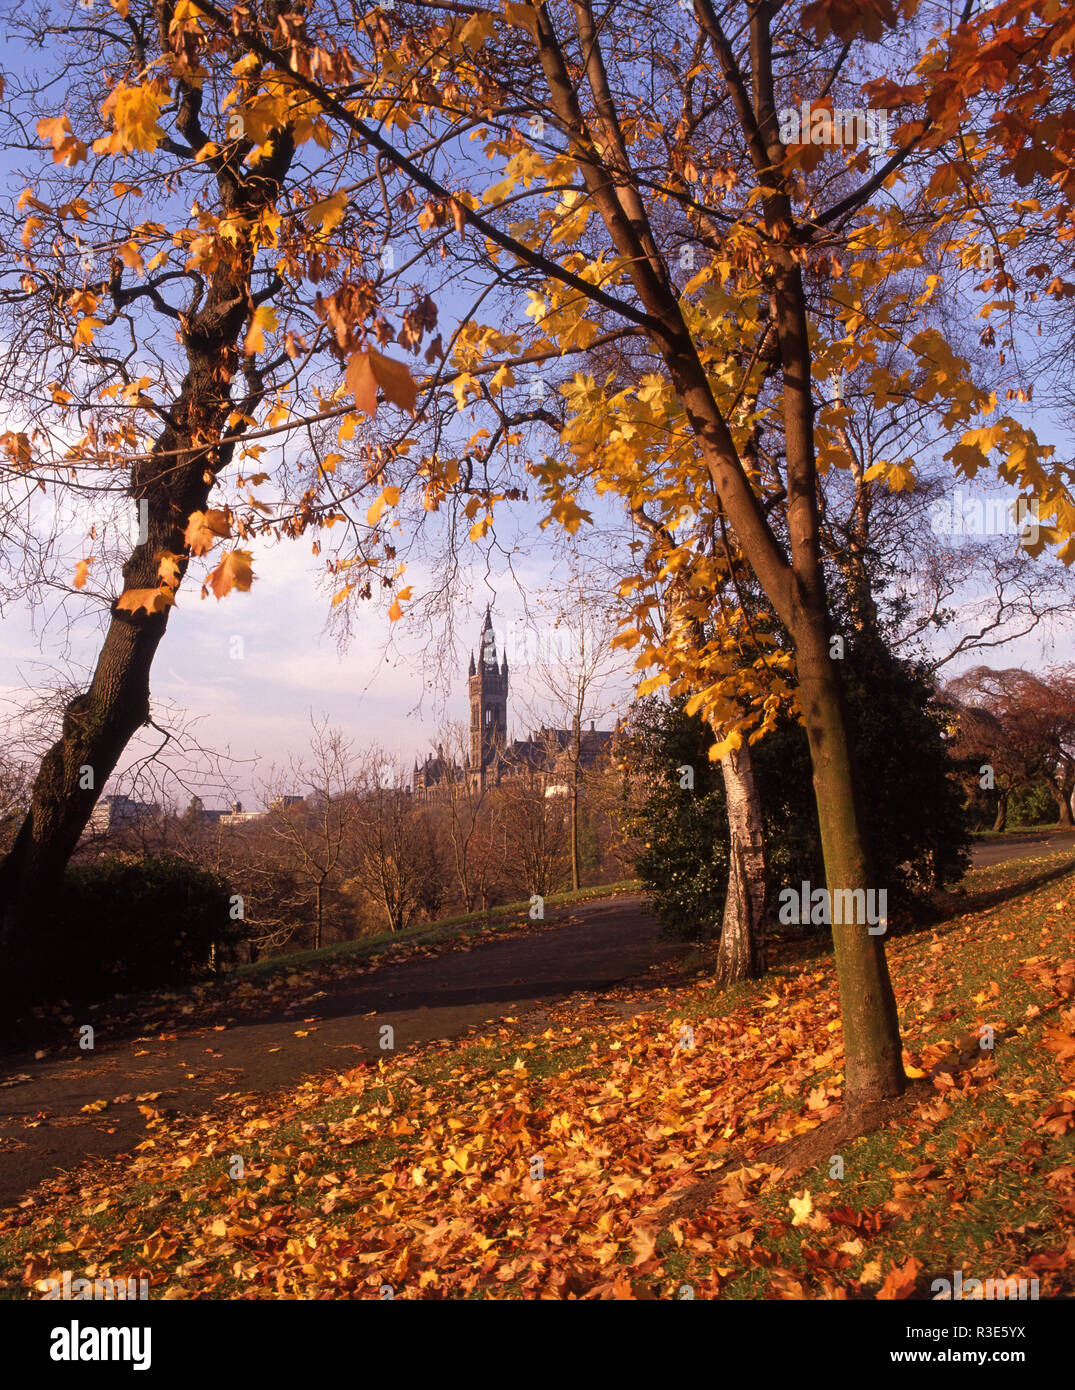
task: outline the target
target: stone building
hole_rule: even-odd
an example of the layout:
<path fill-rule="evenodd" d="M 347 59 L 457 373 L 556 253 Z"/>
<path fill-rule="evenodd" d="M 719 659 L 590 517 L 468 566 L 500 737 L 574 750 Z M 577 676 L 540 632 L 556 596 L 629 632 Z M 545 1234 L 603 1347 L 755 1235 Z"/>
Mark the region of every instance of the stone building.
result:
<path fill-rule="evenodd" d="M 442 744 L 421 763 L 415 762 L 412 777 L 412 792 L 423 800 L 441 795 L 451 781 L 482 787 L 530 773 L 537 773 L 545 784 L 546 794 L 553 794 L 569 774 L 574 738 L 574 731 L 542 727 L 527 739 L 508 739 L 509 668 L 506 654 L 499 660 L 490 607 L 486 609 L 477 655 L 471 654 L 467 675 L 470 710 L 468 763 L 463 768 L 446 757 Z M 614 736 L 612 731 L 597 731 L 592 721 L 588 730 L 582 730 L 580 745 L 580 767 L 589 768 L 608 752 Z"/>

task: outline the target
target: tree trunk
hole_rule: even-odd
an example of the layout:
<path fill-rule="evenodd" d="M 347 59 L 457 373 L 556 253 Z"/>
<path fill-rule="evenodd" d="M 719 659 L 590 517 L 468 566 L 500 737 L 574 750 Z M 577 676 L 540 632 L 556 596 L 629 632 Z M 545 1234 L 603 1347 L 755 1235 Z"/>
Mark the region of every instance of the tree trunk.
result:
<path fill-rule="evenodd" d="M 749 746 L 745 741 L 739 749 L 729 752 L 721 761 L 729 824 L 729 868 L 728 887 L 715 972 L 716 982 L 726 984 L 760 976 L 765 971 L 765 923 L 767 888 L 767 870 L 761 809 L 754 779 Z"/>
<path fill-rule="evenodd" d="M 1008 797 L 1006 793 L 1002 793 L 999 797 L 995 819 L 992 829 L 997 833 L 1004 831 L 1006 827 Z"/>
<path fill-rule="evenodd" d="M 830 654 L 824 621 L 820 614 L 807 615 L 794 635 L 804 722 L 810 746 L 829 900 L 832 904 L 838 891 L 886 887 L 870 883 L 869 863 L 860 828 L 862 824 L 848 736 L 848 720 L 842 684 Z M 849 1110 L 901 1093 L 905 1085 L 896 1002 L 885 955 L 883 933 L 872 934 L 867 922 L 832 922 L 845 1049 L 845 1095 Z"/>
<path fill-rule="evenodd" d="M 1073 819 L 1070 799 L 1072 790 L 1056 782 L 1051 782 L 1051 787 L 1057 806 L 1057 823 L 1062 826 L 1069 827 L 1075 825 L 1075 819 Z"/>
<path fill-rule="evenodd" d="M 314 949 L 319 950 L 322 944 L 323 924 L 323 883 L 319 882 L 316 886 L 315 893 L 315 911 L 316 915 Z"/>
<path fill-rule="evenodd" d="M 570 801 L 570 842 L 572 885 L 573 890 L 578 891 L 581 886 L 581 875 L 579 845 L 579 828 L 578 824 L 579 810 L 579 797 L 577 779 L 573 779 Z"/>

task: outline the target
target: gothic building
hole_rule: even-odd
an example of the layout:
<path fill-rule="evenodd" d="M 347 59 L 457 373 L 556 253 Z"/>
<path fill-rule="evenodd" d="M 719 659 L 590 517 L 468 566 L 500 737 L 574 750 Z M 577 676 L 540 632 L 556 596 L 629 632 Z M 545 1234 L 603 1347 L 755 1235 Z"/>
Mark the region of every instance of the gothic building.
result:
<path fill-rule="evenodd" d="M 422 763 L 414 764 L 412 788 L 417 797 L 434 798 L 449 781 L 466 782 L 484 787 L 527 773 L 538 773 L 546 786 L 546 794 L 551 794 L 570 759 L 574 740 L 572 731 L 544 727 L 525 740 L 508 740 L 507 718 L 509 679 L 507 655 L 499 662 L 490 608 L 486 610 L 477 656 L 471 655 L 468 670 L 468 690 L 470 711 L 468 766 L 461 767 L 446 758 L 442 745 Z M 610 731 L 597 731 L 591 721 L 590 728 L 581 734 L 581 766 L 590 767 L 609 750 L 614 734 Z"/>

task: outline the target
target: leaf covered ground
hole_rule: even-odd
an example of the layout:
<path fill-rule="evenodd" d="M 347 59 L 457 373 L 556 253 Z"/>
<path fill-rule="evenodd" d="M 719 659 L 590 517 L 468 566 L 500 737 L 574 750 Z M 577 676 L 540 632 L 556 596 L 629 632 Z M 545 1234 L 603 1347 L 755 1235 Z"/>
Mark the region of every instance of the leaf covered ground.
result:
<path fill-rule="evenodd" d="M 831 956 L 815 943 L 787 947 L 765 979 L 718 993 L 703 975 L 676 989 L 575 998 L 536 1023 L 513 1019 L 460 1041 L 426 1046 L 269 1097 L 230 1096 L 220 1110 L 191 1121 L 151 1116 L 150 1136 L 131 1157 L 79 1170 L 42 1186 L 0 1221 L 1 1290 L 8 1297 L 35 1297 L 38 1281 L 70 1271 L 87 1278 L 147 1277 L 154 1298 L 540 1298 L 902 1298 L 926 1296 L 936 1277 L 1037 1278 L 1042 1299 L 1075 1291 L 1075 869 L 1052 878 L 1071 857 L 1058 855 L 977 872 L 967 882 L 979 902 L 1003 891 L 1009 898 L 891 941 L 890 954 L 914 1092 L 881 1129 L 827 1152 L 825 1139 L 800 1139 L 840 1116 L 842 1048 Z M 825 1156 L 807 1171 L 788 1170 L 787 1142 L 798 1139 Z"/>

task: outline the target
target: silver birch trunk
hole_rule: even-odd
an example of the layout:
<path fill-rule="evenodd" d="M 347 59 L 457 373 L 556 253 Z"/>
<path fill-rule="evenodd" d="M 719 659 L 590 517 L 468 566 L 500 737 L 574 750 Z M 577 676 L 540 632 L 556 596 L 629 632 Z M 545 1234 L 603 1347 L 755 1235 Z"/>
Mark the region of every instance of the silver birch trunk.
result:
<path fill-rule="evenodd" d="M 765 923 L 767 888 L 767 873 L 763 823 L 748 744 L 744 742 L 741 747 L 726 754 L 721 761 L 726 797 L 729 828 L 729 878 L 722 929 L 714 977 L 719 983 L 728 984 L 762 975 L 765 969 Z"/>

